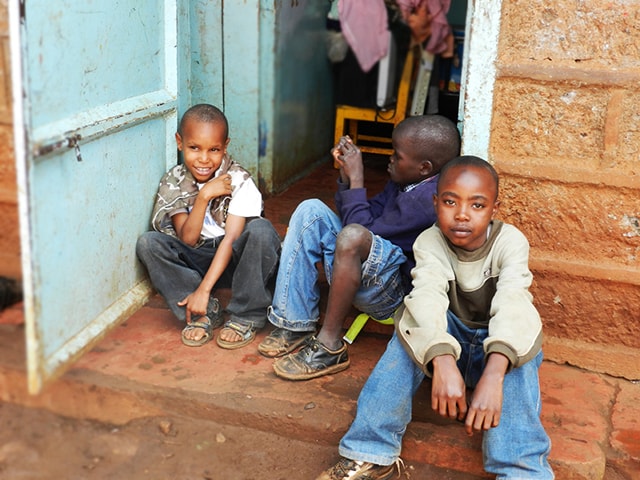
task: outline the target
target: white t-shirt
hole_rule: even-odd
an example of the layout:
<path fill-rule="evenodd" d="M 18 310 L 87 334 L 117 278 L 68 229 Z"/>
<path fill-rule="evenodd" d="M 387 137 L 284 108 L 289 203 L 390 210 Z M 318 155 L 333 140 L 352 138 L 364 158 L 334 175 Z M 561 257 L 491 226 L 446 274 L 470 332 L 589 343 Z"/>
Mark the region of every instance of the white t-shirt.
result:
<path fill-rule="evenodd" d="M 247 218 L 260 216 L 263 208 L 263 204 L 262 197 L 252 178 L 244 180 L 244 173 L 240 171 L 231 172 L 232 193 L 228 209 L 228 214 L 234 215 Z M 217 223 L 213 218 L 211 214 L 211 209 L 209 204 L 206 212 L 201 233 L 206 238 L 213 238 L 225 235 L 225 229 Z M 199 189 L 205 184 L 197 184 Z M 214 178 L 218 176 L 220 172 L 217 172 Z"/>

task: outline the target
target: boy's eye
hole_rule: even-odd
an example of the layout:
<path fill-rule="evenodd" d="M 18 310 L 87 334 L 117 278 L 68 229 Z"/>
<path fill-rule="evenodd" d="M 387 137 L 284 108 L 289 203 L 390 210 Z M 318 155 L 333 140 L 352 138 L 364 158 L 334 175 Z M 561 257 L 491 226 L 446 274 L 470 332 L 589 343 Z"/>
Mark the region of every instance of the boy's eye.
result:
<path fill-rule="evenodd" d="M 486 206 L 484 204 L 480 203 L 474 203 L 473 206 L 473 208 L 478 209 L 482 209 Z"/>
<path fill-rule="evenodd" d="M 449 199 L 444 199 L 443 203 L 446 205 L 453 205 L 456 203 L 453 200 Z"/>

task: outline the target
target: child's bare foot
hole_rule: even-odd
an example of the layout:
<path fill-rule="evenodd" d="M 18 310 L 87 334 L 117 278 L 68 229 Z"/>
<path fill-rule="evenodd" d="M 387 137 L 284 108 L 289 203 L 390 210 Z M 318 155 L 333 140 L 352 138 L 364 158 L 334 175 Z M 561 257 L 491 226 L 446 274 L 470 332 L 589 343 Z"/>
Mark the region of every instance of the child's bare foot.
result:
<path fill-rule="evenodd" d="M 181 333 L 182 341 L 186 346 L 202 346 L 211 340 L 212 336 L 212 325 L 210 320 L 206 315 L 193 321 L 185 326 Z"/>
<path fill-rule="evenodd" d="M 191 328 L 184 332 L 184 338 L 190 340 L 197 342 L 207 335 L 206 329 L 200 327 L 192 326 Z"/>
<path fill-rule="evenodd" d="M 240 348 L 252 342 L 255 338 L 255 331 L 252 326 L 240 324 L 232 321 L 228 321 L 220 332 L 216 340 L 217 344 L 222 348 L 227 349 L 235 349 Z"/>

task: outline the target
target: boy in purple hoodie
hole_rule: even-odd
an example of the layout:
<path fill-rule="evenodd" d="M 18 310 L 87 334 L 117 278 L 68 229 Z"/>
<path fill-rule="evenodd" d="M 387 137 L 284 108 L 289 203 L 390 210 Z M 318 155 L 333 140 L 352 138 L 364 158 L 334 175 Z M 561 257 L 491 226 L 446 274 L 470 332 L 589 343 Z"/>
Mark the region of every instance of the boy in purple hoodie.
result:
<path fill-rule="evenodd" d="M 390 179 L 382 192 L 368 200 L 364 182 L 364 168 L 360 149 L 347 137 L 343 137 L 331 152 L 340 167 L 336 203 L 339 216 L 318 199 L 303 201 L 293 213 L 283 245 L 273 302 L 268 311 L 268 320 L 276 327 L 257 348 L 266 357 L 281 357 L 273 363 L 276 375 L 289 380 L 305 380 L 339 372 L 348 368 L 350 362 L 342 335 L 343 323 L 352 306 L 376 319 L 387 319 L 399 306 L 411 287 L 410 272 L 415 264 L 412 247 L 417 236 L 436 221 L 432 198 L 435 193 L 438 173 L 444 164 L 458 155 L 460 148 L 460 136 L 453 122 L 439 115 L 407 117 L 396 127 L 392 135 L 393 152 L 388 167 Z M 327 307 L 320 331 L 315 335 L 319 314 L 318 261 L 322 263 L 330 287 Z"/>

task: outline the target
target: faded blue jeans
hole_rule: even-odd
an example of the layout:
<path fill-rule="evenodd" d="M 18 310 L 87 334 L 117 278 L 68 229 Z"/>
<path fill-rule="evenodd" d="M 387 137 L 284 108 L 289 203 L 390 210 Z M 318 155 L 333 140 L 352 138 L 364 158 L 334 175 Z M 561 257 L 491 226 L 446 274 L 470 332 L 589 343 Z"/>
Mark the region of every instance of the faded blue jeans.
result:
<path fill-rule="evenodd" d="M 320 298 L 319 273 L 316 264 L 321 261 L 328 282 L 331 283 L 336 239 L 342 228 L 341 220 L 329 207 L 318 199 L 304 200 L 296 209 L 291 218 L 282 248 L 282 253 L 272 305 L 268 311 L 268 320 L 277 327 L 303 332 L 315 330 L 319 317 L 319 302 Z M 372 245 L 368 258 L 362 265 L 360 286 L 352 302 L 355 307 L 377 319 L 385 319 L 391 316 L 396 309 L 400 305 L 405 294 L 400 269 L 406 258 L 401 249 L 387 240 L 372 234 Z"/>
<path fill-rule="evenodd" d="M 231 298 L 227 307 L 231 320 L 244 325 L 250 325 L 258 329 L 265 325 L 267 308 L 271 303 L 274 280 L 279 260 L 280 238 L 271 223 L 262 217 L 248 219 L 239 238 L 234 241 L 231 262 L 214 287 L 231 287 Z M 149 231 L 140 236 L 136 246 L 136 251 L 139 258 L 146 267 L 153 285 L 163 297 L 174 314 L 181 321 L 186 321 L 185 307 L 176 304 L 196 290 L 210 266 L 222 237 L 207 240 L 204 244 L 198 247 L 191 247 L 180 240 L 164 233 Z M 212 294 L 209 303 L 208 313 L 212 311 L 214 298 Z"/>
<path fill-rule="evenodd" d="M 378 362 L 364 386 L 358 400 L 356 418 L 339 444 L 339 452 L 343 457 L 382 465 L 390 465 L 400 456 L 402 439 L 411 419 L 412 399 L 425 375 L 407 353 L 394 332 L 385 352 Z M 538 375 L 538 370 L 542 360 L 542 350 L 534 359 L 506 374 L 503 386 L 503 404 L 499 426 L 484 432 L 482 445 L 485 471 L 497 475 L 497 479 L 521 480 L 526 479 L 553 479 L 554 475 L 548 463 L 550 441 L 540 421 L 541 402 Z M 458 365 L 468 387 L 473 388 L 480 378 L 484 364 L 483 341 L 488 335 L 487 329 L 469 329 L 452 313 L 448 311 L 448 330 L 460 343 L 462 350 Z"/>

